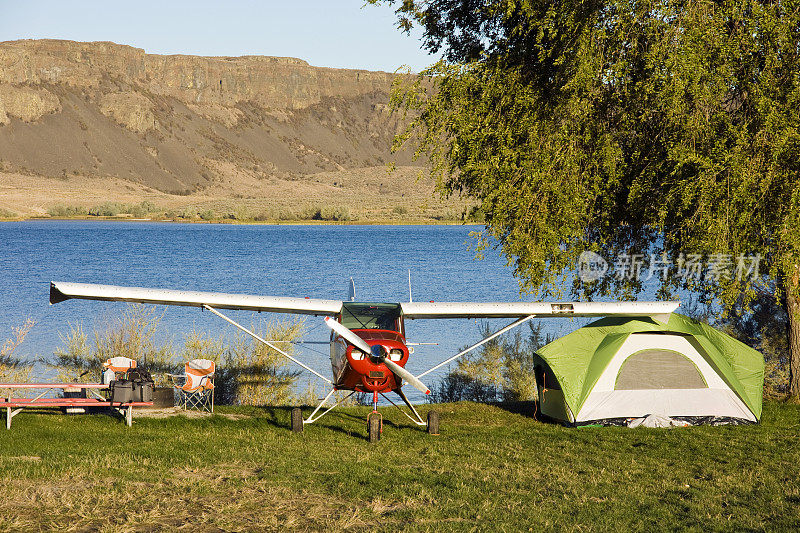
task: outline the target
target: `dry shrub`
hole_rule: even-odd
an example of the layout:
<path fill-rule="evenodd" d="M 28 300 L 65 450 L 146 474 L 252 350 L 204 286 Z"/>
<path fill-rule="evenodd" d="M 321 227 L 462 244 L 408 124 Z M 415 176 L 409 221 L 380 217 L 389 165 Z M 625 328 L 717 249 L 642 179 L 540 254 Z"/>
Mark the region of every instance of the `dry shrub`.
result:
<path fill-rule="evenodd" d="M 285 405 L 298 400 L 293 391 L 299 372 L 286 369 L 288 361 L 280 354 L 272 348 L 239 334 L 227 345 L 224 338 L 212 338 L 201 332 L 193 331 L 187 336 L 181 356 L 186 361 L 194 359 L 208 359 L 214 361 L 217 366 L 215 380 L 215 400 L 222 404 L 251 405 Z M 294 348 L 290 341 L 295 341 L 301 336 L 304 326 L 303 322 L 271 322 L 250 328 L 259 336 L 268 340 L 281 341 L 278 345 L 282 350 L 294 356 Z"/>
<path fill-rule="evenodd" d="M 47 209 L 47 213 L 54 217 L 61 217 L 84 216 L 88 214 L 88 209 L 82 206 L 68 206 L 61 204 L 57 204 Z"/>
<path fill-rule="evenodd" d="M 235 340 L 226 354 L 226 363 L 231 381 L 235 386 L 235 403 L 242 405 L 285 405 L 295 401 L 294 386 L 300 371 L 288 370 L 288 360 L 274 349 L 259 342 L 252 341 L 240 335 Z M 275 345 L 294 357 L 294 346 L 289 342 L 298 340 L 301 336 L 304 328 L 304 322 L 270 322 L 259 326 L 255 331 L 260 336 L 268 340 L 287 341 Z"/>
<path fill-rule="evenodd" d="M 293 401 L 293 405 L 317 406 L 329 391 L 329 388 L 319 388 L 319 381 L 316 380 L 307 382 L 303 390 L 294 396 Z M 326 405 L 330 406 L 339 401 L 341 407 L 371 405 L 372 394 L 363 393 L 355 393 L 351 394 L 349 390 L 336 390 Z"/>
<path fill-rule="evenodd" d="M 95 382 L 99 382 L 102 371 L 102 361 L 96 361 L 93 356 L 93 350 L 89 347 L 88 338 L 81 325 L 70 325 L 70 332 L 66 334 L 58 333 L 63 346 L 55 349 L 54 356 L 54 362 L 49 365 L 56 370 L 58 380 L 64 382 L 76 382 L 89 373 L 90 378 L 94 377 Z"/>
<path fill-rule="evenodd" d="M 29 381 L 32 368 L 32 363 L 25 362 L 14 356 L 14 352 L 22 343 L 27 335 L 35 324 L 33 318 L 27 318 L 23 325 L 18 327 L 12 328 L 12 336 L 6 340 L 0 349 L 0 382 L 12 383 L 13 382 L 24 382 Z"/>
<path fill-rule="evenodd" d="M 208 359 L 216 362 L 217 368 L 215 379 L 216 399 L 221 404 L 257 405 L 283 405 L 295 401 L 294 386 L 299 373 L 286 369 L 288 361 L 276 351 L 238 334 L 229 344 L 224 337 L 213 338 L 202 332 L 193 331 L 188 335 L 178 358 L 170 344 L 158 345 L 155 340 L 162 314 L 157 314 L 153 307 L 140 304 L 132 304 L 102 331 L 93 331 L 93 341 L 80 325 L 70 327 L 70 333 L 61 336 L 62 346 L 55 351 L 54 362 L 48 364 L 57 370 L 59 380 L 101 382 L 104 361 L 112 357 L 123 356 L 136 360 L 139 367 L 147 369 L 152 375 L 156 386 L 172 386 L 167 373 L 183 374 L 183 362 L 195 359 Z M 253 329 L 264 339 L 282 341 L 278 347 L 293 355 L 294 349 L 290 341 L 299 340 L 304 326 L 302 322 L 278 322 L 259 325 Z"/>
<path fill-rule="evenodd" d="M 499 337 L 488 342 L 478 351 L 463 357 L 456 365 L 442 380 L 432 388 L 431 402 L 473 401 L 480 402 L 518 401 L 536 400 L 537 390 L 534 375 L 535 351 L 552 340 L 549 335 L 543 335 L 541 325 L 530 325 L 530 332 L 525 340 L 519 331 L 509 337 Z M 489 324 L 485 324 L 480 328 L 482 338 L 491 335 Z"/>
<path fill-rule="evenodd" d="M 102 377 L 103 363 L 112 357 L 123 356 L 136 360 L 139 366 L 148 370 L 153 376 L 156 386 L 168 386 L 164 373 L 173 369 L 175 365 L 175 356 L 170 344 L 156 346 L 156 335 L 163 313 L 159 315 L 153 307 L 140 304 L 131 304 L 102 331 L 93 330 L 93 343 L 90 345 L 88 336 L 80 325 L 70 327 L 70 332 L 66 335 L 60 335 L 63 346 L 56 349 L 53 362 L 49 365 L 55 368 L 59 379 L 65 381 L 79 381 L 100 382 Z"/>
<path fill-rule="evenodd" d="M 114 217 L 125 211 L 124 205 L 114 202 L 105 202 L 102 204 L 91 207 L 88 211 L 89 216 L 93 216 Z"/>

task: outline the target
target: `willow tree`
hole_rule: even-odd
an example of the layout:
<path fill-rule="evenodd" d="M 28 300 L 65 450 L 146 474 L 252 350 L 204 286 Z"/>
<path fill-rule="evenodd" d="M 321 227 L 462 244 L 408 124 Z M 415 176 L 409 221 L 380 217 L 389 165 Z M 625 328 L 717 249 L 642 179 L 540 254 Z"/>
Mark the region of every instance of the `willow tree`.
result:
<path fill-rule="evenodd" d="M 466 194 L 478 200 L 486 220 L 485 234 L 494 238 L 514 267 L 524 291 L 547 296 L 563 288 L 565 271 L 574 267 L 581 253 L 590 250 L 606 257 L 642 255 L 669 259 L 673 266 L 660 277 L 664 291 L 680 282 L 711 295 L 725 307 L 742 304 L 765 278 L 789 316 L 790 392 L 796 400 L 800 394 L 800 52 L 800 1 L 599 0 L 555 3 L 543 0 L 370 0 L 394 6 L 402 30 L 421 26 L 424 47 L 444 58 L 422 73 L 414 84 L 394 91 L 393 106 L 410 112 L 410 127 L 396 142 L 415 142 L 418 153 L 427 153 L 443 194 Z M 570 290 L 583 295 L 622 293 L 631 296 L 642 287 L 640 278 L 608 277 L 590 283 L 577 280 Z M 681 261 L 688 257 L 722 260 L 724 268 L 681 279 Z M 760 257 L 759 276 L 736 269 L 738 258 Z"/>

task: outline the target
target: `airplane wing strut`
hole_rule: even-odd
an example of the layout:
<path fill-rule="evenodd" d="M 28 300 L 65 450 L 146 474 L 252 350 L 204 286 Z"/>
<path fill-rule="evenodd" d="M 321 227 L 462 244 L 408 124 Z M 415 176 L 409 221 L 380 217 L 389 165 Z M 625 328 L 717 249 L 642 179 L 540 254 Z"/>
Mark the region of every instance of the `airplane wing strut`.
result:
<path fill-rule="evenodd" d="M 493 334 L 487 337 L 440 363 L 415 377 L 420 378 L 430 373 L 447 364 L 479 347 L 502 334 L 510 330 L 519 326 L 524 323 L 536 318 L 536 315 L 529 315 L 529 316 L 521 318 L 499 330 Z"/>
<path fill-rule="evenodd" d="M 271 348 L 277 352 L 315 375 L 329 384 L 333 385 L 333 382 L 297 359 L 293 357 L 270 342 L 264 339 L 255 333 L 208 305 L 204 304 L 202 307 L 216 315 L 255 339 Z"/>

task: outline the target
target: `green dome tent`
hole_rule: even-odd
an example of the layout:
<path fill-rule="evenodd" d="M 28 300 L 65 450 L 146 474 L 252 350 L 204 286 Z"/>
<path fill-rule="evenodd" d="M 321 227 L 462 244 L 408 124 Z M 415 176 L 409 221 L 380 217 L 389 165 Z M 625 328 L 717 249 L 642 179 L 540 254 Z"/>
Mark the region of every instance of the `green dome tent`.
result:
<path fill-rule="evenodd" d="M 539 388 L 540 412 L 550 418 L 572 424 L 607 423 L 654 414 L 696 421 L 704 419 L 716 422 L 757 422 L 761 417 L 764 362 L 762 354 L 708 325 L 674 312 L 666 325 L 646 318 L 617 317 L 598 320 L 543 347 L 537 352 L 536 375 Z"/>

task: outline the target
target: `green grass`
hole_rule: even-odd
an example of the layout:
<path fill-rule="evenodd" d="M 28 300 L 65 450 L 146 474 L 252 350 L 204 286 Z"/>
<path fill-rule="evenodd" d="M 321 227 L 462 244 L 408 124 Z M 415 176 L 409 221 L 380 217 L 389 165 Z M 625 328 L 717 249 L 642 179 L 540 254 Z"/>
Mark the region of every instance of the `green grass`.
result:
<path fill-rule="evenodd" d="M 667 429 L 591 428 L 572 429 L 543 423 L 499 407 L 462 403 L 435 406 L 443 416 L 440 437 L 412 427 L 394 410 L 385 410 L 385 432 L 379 444 L 367 443 L 364 418 L 369 408 L 346 408 L 295 435 L 288 430 L 288 408 L 221 408 L 221 413 L 240 415 L 236 420 L 220 416 L 204 419 L 135 419 L 132 429 L 105 415 L 70 416 L 24 413 L 15 417 L 11 432 L 0 428 L 0 474 L 5 495 L 0 500 L 0 530 L 95 529 L 119 531 L 187 527 L 200 530 L 327 529 L 493 530 L 514 531 L 531 529 L 610 530 L 797 530 L 800 526 L 800 406 L 768 402 L 761 425 Z"/>

